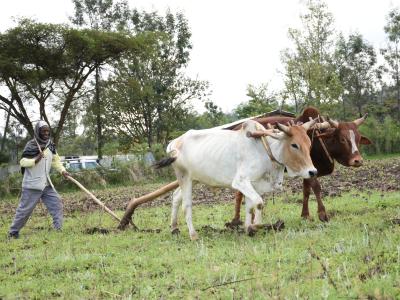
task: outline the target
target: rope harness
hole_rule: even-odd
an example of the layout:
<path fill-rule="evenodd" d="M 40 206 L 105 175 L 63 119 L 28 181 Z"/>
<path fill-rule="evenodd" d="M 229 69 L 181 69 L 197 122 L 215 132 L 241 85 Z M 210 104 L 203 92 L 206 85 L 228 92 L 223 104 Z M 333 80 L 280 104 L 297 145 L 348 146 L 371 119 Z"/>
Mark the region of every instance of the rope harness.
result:
<path fill-rule="evenodd" d="M 280 162 L 273 156 L 272 151 L 269 145 L 266 140 L 266 137 L 262 135 L 261 140 L 267 153 L 271 160 L 271 161 L 275 162 L 281 166 L 284 166 L 284 164 Z M 256 127 L 258 130 L 262 130 L 265 128 L 260 128 L 260 124 L 258 123 L 256 123 Z"/>
<path fill-rule="evenodd" d="M 334 162 L 328 150 L 327 149 L 326 145 L 322 138 L 320 136 L 321 132 L 318 128 L 314 127 L 312 131 L 311 140 L 312 145 L 315 135 L 318 139 L 330 163 L 334 163 Z M 284 164 L 280 162 L 273 156 L 272 151 L 267 141 L 265 136 L 261 136 L 261 140 L 268 155 L 272 161 L 282 166 L 284 166 Z M 258 122 L 255 127 L 259 130 L 263 130 L 265 128 L 260 128 L 260 124 Z M 318 121 L 321 122 L 320 116 L 318 116 Z"/>
<path fill-rule="evenodd" d="M 315 126 L 312 131 L 311 140 L 312 145 L 315 135 L 318 139 L 326 155 L 331 163 L 333 163 L 333 160 L 326 147 L 325 143 L 319 135 L 321 134 L 319 128 L 318 130 Z M 267 153 L 271 160 L 271 161 L 275 162 L 281 166 L 284 166 L 284 164 L 280 162 L 273 156 L 272 151 L 267 141 L 265 136 L 261 136 L 261 140 Z M 262 130 L 265 128 L 260 128 L 260 124 L 256 122 L 256 127 L 258 130 Z M 272 193 L 272 200 L 273 204 L 275 204 L 274 193 L 273 191 Z M 320 116 L 318 116 L 318 120 L 320 123 Z M 317 133 L 317 135 L 314 134 Z"/>
<path fill-rule="evenodd" d="M 333 164 L 334 162 L 331 156 L 328 151 L 325 143 L 321 137 L 320 136 L 321 133 L 320 130 L 314 127 L 312 133 L 311 141 L 313 144 L 314 136 L 315 136 L 317 137 L 326 155 L 330 162 L 331 163 Z M 318 116 L 318 121 L 321 122 L 320 116 Z M 317 134 L 315 135 L 315 131 Z"/>

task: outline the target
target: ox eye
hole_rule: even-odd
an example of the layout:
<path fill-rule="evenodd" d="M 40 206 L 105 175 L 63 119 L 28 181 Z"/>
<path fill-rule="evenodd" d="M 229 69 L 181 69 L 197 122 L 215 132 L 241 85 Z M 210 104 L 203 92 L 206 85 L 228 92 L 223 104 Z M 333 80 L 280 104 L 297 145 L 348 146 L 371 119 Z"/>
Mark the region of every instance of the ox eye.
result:
<path fill-rule="evenodd" d="M 296 144 L 291 144 L 291 148 L 292 147 L 296 149 L 299 149 L 299 146 Z"/>

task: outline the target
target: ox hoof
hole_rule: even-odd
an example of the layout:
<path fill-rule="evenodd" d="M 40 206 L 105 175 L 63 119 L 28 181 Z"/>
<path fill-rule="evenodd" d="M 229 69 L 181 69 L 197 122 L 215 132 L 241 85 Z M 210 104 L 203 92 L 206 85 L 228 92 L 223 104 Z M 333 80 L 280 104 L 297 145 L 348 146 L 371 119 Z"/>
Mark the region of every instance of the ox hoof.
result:
<path fill-rule="evenodd" d="M 197 239 L 199 238 L 197 233 L 196 232 L 191 234 L 190 235 L 190 239 L 193 241 L 199 240 Z"/>
<path fill-rule="evenodd" d="M 319 216 L 319 220 L 323 222 L 329 222 L 329 219 L 326 213 L 327 212 L 323 212 L 322 214 L 322 212 L 318 214 Z"/>
<path fill-rule="evenodd" d="M 302 214 L 301 217 L 305 220 L 307 220 L 312 221 L 312 219 L 309 214 Z"/>
<path fill-rule="evenodd" d="M 249 226 L 247 229 L 247 234 L 251 237 L 255 236 L 255 235 L 257 231 L 253 226 Z"/>
<path fill-rule="evenodd" d="M 179 228 L 175 228 L 171 230 L 171 234 L 176 235 L 180 234 L 180 232 Z"/>
<path fill-rule="evenodd" d="M 244 223 L 239 219 L 234 219 L 230 222 L 225 223 L 225 226 L 226 228 L 235 229 Z"/>

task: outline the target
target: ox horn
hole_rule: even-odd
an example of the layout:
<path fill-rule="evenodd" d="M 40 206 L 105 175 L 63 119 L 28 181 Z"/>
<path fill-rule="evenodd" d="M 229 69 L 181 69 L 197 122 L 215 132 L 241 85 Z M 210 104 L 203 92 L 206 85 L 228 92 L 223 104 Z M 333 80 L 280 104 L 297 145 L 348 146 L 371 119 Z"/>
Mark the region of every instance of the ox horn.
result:
<path fill-rule="evenodd" d="M 333 120 L 328 117 L 327 116 L 328 121 L 332 127 L 337 128 L 339 127 L 339 123 L 338 122 Z"/>
<path fill-rule="evenodd" d="M 367 113 L 362 117 L 360 118 L 353 121 L 353 122 L 357 127 L 361 125 L 365 120 L 368 115 Z"/>
<path fill-rule="evenodd" d="M 307 132 L 311 127 L 315 125 L 318 119 L 318 118 L 311 120 L 301 125 Z"/>
<path fill-rule="evenodd" d="M 329 122 L 325 121 L 324 122 L 315 124 L 315 127 L 320 130 L 326 129 L 331 127 L 331 124 Z"/>
<path fill-rule="evenodd" d="M 276 124 L 279 129 L 283 132 L 290 136 L 293 135 L 290 132 L 290 128 L 288 126 L 278 123 Z"/>

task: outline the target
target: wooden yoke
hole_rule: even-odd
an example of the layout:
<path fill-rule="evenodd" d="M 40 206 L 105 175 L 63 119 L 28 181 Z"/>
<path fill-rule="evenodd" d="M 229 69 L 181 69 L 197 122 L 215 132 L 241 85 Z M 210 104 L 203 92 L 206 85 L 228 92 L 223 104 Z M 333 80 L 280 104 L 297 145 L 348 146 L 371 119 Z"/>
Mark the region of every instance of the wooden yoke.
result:
<path fill-rule="evenodd" d="M 149 202 L 162 195 L 170 191 L 179 187 L 178 181 L 174 181 L 165 186 L 164 186 L 159 189 L 155 191 L 140 197 L 131 199 L 127 207 L 124 215 L 121 220 L 119 224 L 118 229 L 123 230 L 125 230 L 128 224 L 131 223 L 135 228 L 137 227 L 133 224 L 132 217 L 132 216 L 136 208 L 140 205 L 144 203 Z"/>
<path fill-rule="evenodd" d="M 246 135 L 248 137 L 257 138 L 259 138 L 270 135 L 265 131 L 258 130 L 258 131 L 251 132 L 247 132 Z"/>

